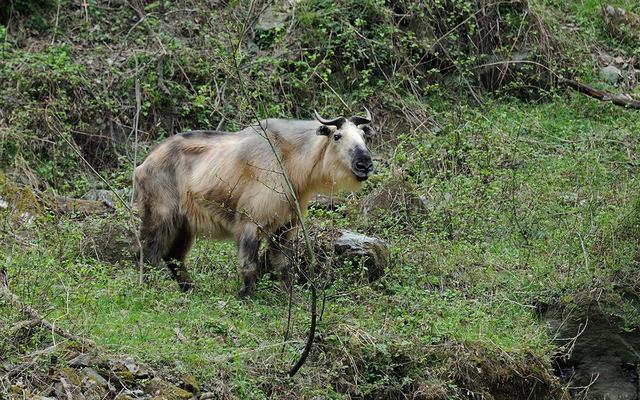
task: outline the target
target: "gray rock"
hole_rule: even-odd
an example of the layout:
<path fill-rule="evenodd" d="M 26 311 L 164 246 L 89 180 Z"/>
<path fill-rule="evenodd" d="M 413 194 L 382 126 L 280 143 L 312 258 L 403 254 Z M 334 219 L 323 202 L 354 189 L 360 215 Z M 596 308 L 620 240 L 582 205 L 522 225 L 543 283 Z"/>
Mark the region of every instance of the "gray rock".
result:
<path fill-rule="evenodd" d="M 132 399 L 143 398 L 145 394 L 143 390 L 139 389 L 133 389 L 135 390 L 128 389 L 124 389 L 116 395 L 115 400 L 127 400 Z"/>
<path fill-rule="evenodd" d="M 34 214 L 28 212 L 24 212 L 20 214 L 19 219 L 19 223 L 23 226 L 29 226 L 33 225 L 34 222 L 36 217 Z"/>
<path fill-rule="evenodd" d="M 109 382 L 101 375 L 95 370 L 93 368 L 85 367 L 82 371 L 84 375 L 87 379 L 92 381 L 99 386 L 104 388 L 111 389 Z"/>
<path fill-rule="evenodd" d="M 269 8 L 261 14 L 256 23 L 254 27 L 256 31 L 267 31 L 275 28 L 279 28 L 284 26 L 289 14 L 285 12 L 276 10 L 273 8 Z"/>
<path fill-rule="evenodd" d="M 155 377 L 148 382 L 145 388 L 147 392 L 157 397 L 162 398 L 173 400 L 189 399 L 193 397 L 192 393 L 180 388 L 173 384 L 157 377 Z"/>
<path fill-rule="evenodd" d="M 285 0 L 283 1 L 278 1 L 263 12 L 259 17 L 254 26 L 255 31 L 267 31 L 272 29 L 284 27 L 285 23 L 295 6 L 300 0 Z"/>
<path fill-rule="evenodd" d="M 125 358 L 117 359 L 110 359 L 109 364 L 112 370 L 118 375 L 122 377 L 127 380 L 138 379 L 146 379 L 150 377 L 151 373 L 147 367 L 142 364 L 137 364 L 130 356 Z"/>
<path fill-rule="evenodd" d="M 90 354 L 84 353 L 80 353 L 75 357 L 68 362 L 68 365 L 75 368 L 86 367 L 92 366 L 96 364 L 96 360 L 94 356 Z"/>
<path fill-rule="evenodd" d="M 603 79 L 614 85 L 616 85 L 619 81 L 622 76 L 622 73 L 620 69 L 613 65 L 609 65 L 601 69 L 600 74 Z"/>
<path fill-rule="evenodd" d="M 615 62 L 615 58 L 609 54 L 607 53 L 600 53 L 600 58 L 602 62 L 607 64 L 611 64 Z"/>
<path fill-rule="evenodd" d="M 6 201 L 1 197 L 0 198 L 0 209 L 4 209 L 8 208 L 8 202 Z"/>
<path fill-rule="evenodd" d="M 69 382 L 62 383 L 62 381 L 55 384 L 54 387 L 55 393 L 57 398 L 62 399 L 68 399 L 70 396 L 72 400 L 87 400 L 83 394 L 78 386 L 70 384 Z"/>
<path fill-rule="evenodd" d="M 362 260 L 367 271 L 368 279 L 370 283 L 382 278 L 389 263 L 389 252 L 386 243 L 378 238 L 368 236 L 347 230 L 342 230 L 334 242 L 334 249 L 337 255 L 343 258 L 353 260 Z"/>
<path fill-rule="evenodd" d="M 574 388 L 590 387 L 587 394 L 579 397 L 588 400 L 614 399 L 619 400 L 636 400 L 639 390 L 637 365 L 640 359 L 640 333 L 625 331 L 622 321 L 597 309 L 588 311 L 583 315 L 567 315 L 556 309 L 551 309 L 544 317 L 550 332 L 561 352 L 568 352 L 567 356 L 559 366 L 559 376 L 562 383 Z M 574 389 L 574 394 L 578 394 L 579 389 Z M 577 311 L 578 314 L 585 311 Z"/>
<path fill-rule="evenodd" d="M 130 195 L 129 191 L 124 189 L 115 191 L 103 189 L 92 189 L 83 195 L 82 198 L 86 200 L 99 201 L 112 208 L 115 208 L 115 205 L 120 202 L 119 195 L 124 201 L 128 201 Z"/>

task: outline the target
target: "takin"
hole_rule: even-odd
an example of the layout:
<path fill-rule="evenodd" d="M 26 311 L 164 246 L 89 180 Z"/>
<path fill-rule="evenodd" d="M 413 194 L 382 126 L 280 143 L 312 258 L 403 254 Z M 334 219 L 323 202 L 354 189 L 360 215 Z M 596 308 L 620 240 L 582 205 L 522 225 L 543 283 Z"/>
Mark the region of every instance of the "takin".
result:
<path fill-rule="evenodd" d="M 258 275 L 260 239 L 267 238 L 268 244 L 265 255 L 267 265 L 284 270 L 290 257 L 287 253 L 293 230 L 298 221 L 292 190 L 304 217 L 310 200 L 316 193 L 330 193 L 341 190 L 357 190 L 373 171 L 372 157 L 364 139 L 373 133 L 371 113 L 365 108 L 366 116 L 339 117 L 328 121 L 315 113 L 316 120 L 267 119 L 238 132 L 194 131 L 177 134 L 158 145 L 134 171 L 134 190 L 141 219 L 140 237 L 144 259 L 152 265 L 158 265 L 162 259 L 184 292 L 194 287 L 183 262 L 197 234 L 201 234 L 217 240 L 235 239 L 238 265 L 242 280 L 241 298 L 253 296 Z"/>

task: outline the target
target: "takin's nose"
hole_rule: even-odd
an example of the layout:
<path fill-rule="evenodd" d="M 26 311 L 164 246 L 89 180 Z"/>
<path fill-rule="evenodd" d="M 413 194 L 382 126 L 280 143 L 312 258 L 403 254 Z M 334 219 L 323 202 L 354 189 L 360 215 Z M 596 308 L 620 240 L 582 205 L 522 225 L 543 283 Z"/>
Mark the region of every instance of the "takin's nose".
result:
<path fill-rule="evenodd" d="M 366 178 L 373 170 L 373 165 L 371 157 L 367 154 L 363 154 L 354 161 L 353 168 L 355 173 L 360 177 Z"/>

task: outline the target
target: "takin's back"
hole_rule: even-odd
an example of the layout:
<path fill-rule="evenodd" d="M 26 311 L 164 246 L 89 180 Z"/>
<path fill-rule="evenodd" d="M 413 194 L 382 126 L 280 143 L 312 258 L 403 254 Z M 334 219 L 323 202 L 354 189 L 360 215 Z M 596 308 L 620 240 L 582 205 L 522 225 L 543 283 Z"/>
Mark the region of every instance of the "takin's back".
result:
<path fill-rule="evenodd" d="M 254 127 L 249 127 L 237 133 L 228 133 L 212 131 L 195 131 L 175 135 L 156 147 L 136 170 L 136 188 L 140 211 L 157 214 L 154 218 L 171 218 L 175 216 L 186 216 L 192 230 L 217 238 L 233 237 L 247 220 L 253 221 L 263 229 L 269 231 L 287 222 L 292 217 L 292 210 L 286 195 L 287 191 L 285 182 L 269 144 Z M 286 133 L 269 129 L 270 135 L 281 157 L 285 158 L 289 147 L 299 146 L 298 138 L 302 134 Z M 269 127 L 283 128 L 279 120 L 270 120 Z M 302 124 L 304 128 L 299 131 L 307 131 L 310 125 Z"/>

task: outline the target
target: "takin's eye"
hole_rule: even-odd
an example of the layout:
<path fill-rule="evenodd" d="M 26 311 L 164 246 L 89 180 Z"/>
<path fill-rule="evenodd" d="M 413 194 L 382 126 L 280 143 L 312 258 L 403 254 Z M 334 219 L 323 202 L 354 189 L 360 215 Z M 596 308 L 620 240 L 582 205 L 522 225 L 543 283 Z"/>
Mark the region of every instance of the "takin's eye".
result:
<path fill-rule="evenodd" d="M 342 135 L 337 133 L 333 135 L 333 138 L 336 142 L 340 140 L 342 136 Z"/>

